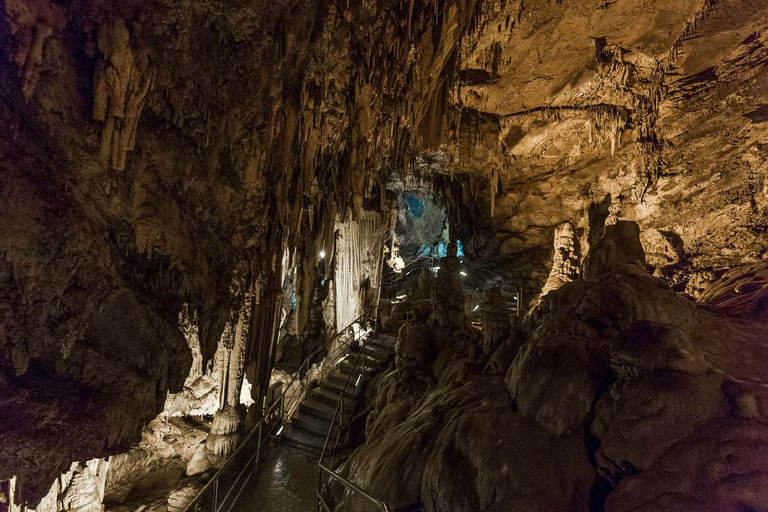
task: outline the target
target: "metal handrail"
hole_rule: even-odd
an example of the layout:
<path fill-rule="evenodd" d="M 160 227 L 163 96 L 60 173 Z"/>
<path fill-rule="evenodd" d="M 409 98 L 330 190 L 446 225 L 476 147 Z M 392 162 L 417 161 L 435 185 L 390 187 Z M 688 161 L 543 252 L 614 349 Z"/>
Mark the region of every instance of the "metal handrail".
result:
<path fill-rule="evenodd" d="M 218 492 L 218 483 L 220 478 L 230 465 L 244 449 L 250 440 L 258 431 L 259 435 L 259 449 L 261 445 L 262 430 L 267 420 L 275 411 L 278 406 L 282 410 L 286 393 L 295 380 L 295 375 L 288 387 L 282 393 L 278 400 L 273 403 L 254 428 L 250 430 L 248 434 L 243 440 L 238 447 L 200 491 L 185 509 L 185 511 L 192 511 L 194 506 L 197 505 L 207 491 L 212 487 L 216 487 L 216 492 Z M 242 470 L 227 494 L 222 501 L 221 505 L 214 504 L 214 510 L 217 512 L 223 508 L 224 504 L 242 475 Z M 253 456 L 245 466 L 246 468 L 253 460 Z M 257 450 L 257 457 L 260 452 Z M 216 496 L 213 500 L 217 501 Z M 280 420 L 282 424 L 282 418 Z"/>
<path fill-rule="evenodd" d="M 275 411 L 279 409 L 278 424 L 282 427 L 292 416 L 301 399 L 294 400 L 286 415 L 285 406 L 284 408 L 287 395 L 298 378 L 302 387 L 307 388 L 306 380 L 309 376 L 308 370 L 312 360 L 325 349 L 320 347 L 304 359 L 288 384 L 283 390 L 279 398 L 270 406 L 256 425 L 252 428 L 234 451 L 189 504 L 185 507 L 185 512 L 192 512 L 194 507 L 213 486 L 217 495 L 214 498 L 214 511 L 219 512 L 224 508 L 224 504 L 239 481 L 247 467 L 253 462 L 254 458 L 258 460 L 262 443 L 263 428 L 268 420 L 274 415 Z M 231 464 L 244 449 L 258 431 L 259 439 L 255 455 L 249 459 L 220 504 L 217 504 L 218 484 L 221 477 Z M 334 335 L 326 343 L 332 342 L 351 328 L 357 323 L 366 318 L 370 311 L 368 310 Z M 235 499 L 235 503 L 239 495 L 251 475 L 248 476 Z M 268 432 L 267 439 L 271 436 L 275 429 L 274 427 Z M 306 365 L 307 371 L 302 378 L 302 371 Z M 340 346 L 333 354 L 346 347 Z M 303 391 L 297 395 L 302 396 Z"/>
<path fill-rule="evenodd" d="M 339 429 L 337 429 L 336 438 L 334 445 L 334 453 L 337 449 L 341 436 L 344 406 L 344 395 L 350 382 L 352 375 L 350 371 L 339 395 L 339 399 L 337 403 L 323 447 L 318 465 L 322 471 L 319 477 L 318 486 L 318 511 L 321 507 L 328 512 L 332 512 L 322 496 L 322 489 L 323 483 L 322 476 L 322 472 L 326 473 L 331 477 L 342 483 L 345 487 L 361 495 L 370 501 L 383 512 L 390 512 L 390 509 L 386 503 L 372 496 L 361 488 L 324 465 L 324 461 L 328 451 L 328 445 L 338 418 Z M 372 336 L 362 341 L 361 345 L 361 349 L 358 353 L 352 368 L 357 368 L 358 364 L 362 362 L 361 374 L 364 387 L 366 376 L 366 362 L 365 349 L 367 344 L 384 334 L 384 330 L 379 330 Z M 355 385 L 356 389 L 360 383 L 356 383 Z"/>
<path fill-rule="evenodd" d="M 387 275 L 388 279 L 386 285 L 390 287 L 403 280 L 414 271 L 425 268 L 430 268 L 434 267 L 434 262 L 435 258 L 431 256 L 423 256 L 412 261 L 404 266 L 402 270 L 398 273 L 392 272 Z"/>
<path fill-rule="evenodd" d="M 500 274 L 481 266 L 473 266 L 467 275 L 470 281 L 478 282 L 480 279 L 472 274 L 480 274 L 491 278 L 500 280 L 499 288 L 501 292 L 502 296 L 514 298 L 515 302 L 512 312 L 514 316 L 519 316 L 522 309 L 522 284 L 516 281 L 510 281 L 506 279 Z M 479 292 L 483 300 L 487 291 L 486 286 L 478 286 L 476 291 L 471 295 L 474 295 Z"/>
<path fill-rule="evenodd" d="M 390 512 L 391 510 L 389 506 L 383 501 L 371 495 L 361 488 L 347 479 L 341 476 L 325 466 L 320 462 L 318 467 L 330 477 L 342 483 L 346 487 L 366 498 L 373 503 L 383 512 Z M 320 492 L 318 492 L 318 497 L 320 504 L 321 502 L 326 511 L 330 512 L 330 508 L 325 502 Z"/>
<path fill-rule="evenodd" d="M 320 458 L 321 464 L 325 457 L 328 445 L 335 421 L 339 417 L 340 428 L 341 426 L 341 416 L 343 416 L 343 406 L 344 394 L 351 380 L 352 372 L 348 374 L 341 392 L 337 404 L 331 423 L 331 427 L 327 435 Z M 362 358 L 362 367 L 361 374 L 363 381 L 363 386 L 365 383 L 365 370 L 366 366 L 365 355 L 365 346 L 370 342 L 374 340 L 384 333 L 381 330 L 376 332 L 373 336 L 363 341 L 361 345 L 361 350 L 357 355 L 353 367 L 355 369 Z M 337 447 L 340 430 L 337 433 L 336 447 Z"/>

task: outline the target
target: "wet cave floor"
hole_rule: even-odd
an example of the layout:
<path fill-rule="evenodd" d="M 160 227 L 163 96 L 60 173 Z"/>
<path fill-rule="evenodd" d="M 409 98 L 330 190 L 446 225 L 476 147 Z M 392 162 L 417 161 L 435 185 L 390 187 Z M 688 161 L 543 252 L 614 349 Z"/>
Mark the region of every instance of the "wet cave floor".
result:
<path fill-rule="evenodd" d="M 231 511 L 244 512 L 256 511 L 263 512 L 314 512 L 317 508 L 317 501 L 316 497 L 319 474 L 317 463 L 317 457 L 290 446 L 282 444 L 275 444 L 270 447 L 268 452 L 260 464 L 258 474 L 255 479 L 250 478 L 242 489 L 242 493 L 232 507 Z"/>

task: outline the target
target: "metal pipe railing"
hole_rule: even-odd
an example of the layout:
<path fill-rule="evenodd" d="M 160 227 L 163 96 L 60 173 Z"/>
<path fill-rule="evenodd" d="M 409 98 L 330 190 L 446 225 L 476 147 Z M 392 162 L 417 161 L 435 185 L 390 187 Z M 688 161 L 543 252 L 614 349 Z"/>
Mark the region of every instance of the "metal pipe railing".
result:
<path fill-rule="evenodd" d="M 270 441 L 278 427 L 282 428 L 292 417 L 305 392 L 309 392 L 309 369 L 314 358 L 321 354 L 324 348 L 320 348 L 305 358 L 277 400 L 270 406 L 256 425 L 251 429 L 232 454 L 187 506 L 184 512 L 192 512 L 200 510 L 199 505 L 208 492 L 213 491 L 213 512 L 222 512 L 226 503 L 248 467 L 255 461 L 256 466 L 243 483 L 228 510 L 231 510 L 248 482 L 257 472 L 262 446 Z M 232 464 L 245 449 L 249 442 L 258 434 L 258 440 L 255 452 L 247 461 L 224 497 L 219 504 L 219 487 L 222 476 L 230 469 Z M 356 324 L 367 318 L 371 310 L 361 315 L 344 328 L 339 331 L 325 343 L 330 343 L 346 332 Z M 286 411 L 285 403 L 288 393 L 292 393 L 292 403 Z M 330 357 L 342 350 L 346 350 L 350 347 L 343 345 L 327 355 Z M 298 378 L 299 388 L 298 392 L 291 390 Z M 264 438 L 264 426 L 271 427 Z M 276 423 L 270 426 L 268 422 L 277 419 Z"/>
<path fill-rule="evenodd" d="M 399 273 L 391 272 L 386 275 L 387 279 L 385 285 L 390 287 L 404 279 L 413 272 L 425 268 L 429 269 L 433 268 L 435 258 L 429 256 L 425 256 L 412 261 L 403 267 L 403 268 Z"/>
<path fill-rule="evenodd" d="M 381 512 L 391 512 L 390 507 L 383 501 L 372 496 L 363 489 L 355 484 L 326 467 L 321 462 L 319 466 L 322 472 L 323 472 L 327 475 L 329 479 L 334 479 L 340 482 L 347 488 L 362 496 L 374 504 Z M 330 508 L 323 498 L 321 492 L 318 492 L 318 499 L 326 512 L 331 512 Z"/>
<path fill-rule="evenodd" d="M 342 388 L 321 453 L 318 465 L 321 470 L 318 482 L 318 511 L 332 512 L 330 508 L 323 497 L 323 474 L 327 475 L 328 479 L 327 483 L 330 483 L 330 479 L 334 479 L 344 485 L 347 490 L 357 493 L 372 502 L 381 512 L 390 512 L 390 509 L 386 503 L 370 495 L 360 487 L 335 472 L 324 464 L 325 458 L 329 453 L 328 448 L 331 437 L 338 421 L 333 451 L 335 453 L 338 448 L 343 428 L 344 404 L 344 396 L 350 383 L 353 372 L 350 372 Z M 366 355 L 366 345 L 382 335 L 381 330 L 369 338 L 362 340 L 361 349 L 358 353 L 352 368 L 357 368 L 359 363 L 363 364 L 360 369 L 362 380 L 362 387 L 359 378 L 355 385 L 355 389 L 359 391 L 365 384 L 367 368 Z"/>

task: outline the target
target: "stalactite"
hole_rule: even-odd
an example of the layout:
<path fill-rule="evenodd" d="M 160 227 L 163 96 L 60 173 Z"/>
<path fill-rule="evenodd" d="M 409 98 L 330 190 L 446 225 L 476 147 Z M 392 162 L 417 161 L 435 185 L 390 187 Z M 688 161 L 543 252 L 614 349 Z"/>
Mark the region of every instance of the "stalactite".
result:
<path fill-rule="evenodd" d="M 496 166 L 492 166 L 489 172 L 489 181 L 490 203 L 490 216 L 494 218 L 495 204 L 496 197 L 498 193 L 499 175 L 499 171 Z"/>
<path fill-rule="evenodd" d="M 106 59 L 99 62 L 96 71 L 93 119 L 104 122 L 101 138 L 101 159 L 104 166 L 116 170 L 124 170 L 126 154 L 135 148 L 135 136 L 139 118 L 144 105 L 145 98 L 155 81 L 155 69 L 150 63 L 146 50 L 139 50 L 135 56 L 130 44 L 130 34 L 123 20 L 117 17 L 111 22 L 100 27 L 98 34 L 98 47 Z"/>
<path fill-rule="evenodd" d="M 275 351 L 283 298 L 282 293 L 282 284 L 283 272 L 281 260 L 270 273 L 262 293 L 258 293 L 254 312 L 251 316 L 251 324 L 249 332 L 247 365 L 249 365 L 249 380 L 252 384 L 252 395 L 257 407 L 261 407 L 268 387 L 272 368 L 274 364 Z"/>
<path fill-rule="evenodd" d="M 239 404 L 245 369 L 245 357 L 249 332 L 251 314 L 254 307 L 254 300 L 252 292 L 247 292 L 244 296 L 241 307 L 239 312 L 237 324 L 233 336 L 233 344 L 229 361 L 229 378 L 227 386 L 226 404 L 234 407 Z"/>
<path fill-rule="evenodd" d="M 719 0 L 705 0 L 699 10 L 684 22 L 683 30 L 676 39 L 668 53 L 666 60 L 666 65 L 671 66 L 675 64 L 682 48 L 685 40 L 690 38 L 695 35 L 698 30 L 706 20 L 717 4 Z"/>
<path fill-rule="evenodd" d="M 227 387 L 230 381 L 230 365 L 232 350 L 234 343 L 234 327 L 232 324 L 232 317 L 227 323 L 222 334 L 219 344 L 219 349 L 216 354 L 220 359 L 221 372 L 219 376 L 219 410 L 223 410 L 227 405 Z"/>
<path fill-rule="evenodd" d="M 4 3 L 5 9 L 5 17 L 8 22 L 11 33 L 17 41 L 13 61 L 18 67 L 18 72 L 22 80 L 22 91 L 25 101 L 29 102 L 36 89 L 39 79 L 46 44 L 54 34 L 60 31 L 64 24 L 64 12 L 59 5 L 48 5 L 46 9 L 39 9 L 18 0 L 9 0 Z"/>

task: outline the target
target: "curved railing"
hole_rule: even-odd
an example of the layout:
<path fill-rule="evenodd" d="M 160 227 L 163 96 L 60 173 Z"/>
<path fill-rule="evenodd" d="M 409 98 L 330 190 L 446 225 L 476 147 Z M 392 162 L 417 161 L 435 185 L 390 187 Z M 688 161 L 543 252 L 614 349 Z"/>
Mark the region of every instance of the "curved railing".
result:
<path fill-rule="evenodd" d="M 184 512 L 200 512 L 204 510 L 214 512 L 231 511 L 248 482 L 256 476 L 263 448 L 277 436 L 285 425 L 290 420 L 301 401 L 310 391 L 310 384 L 314 377 L 309 370 L 314 361 L 326 348 L 319 348 L 304 359 L 290 381 L 284 387 L 281 394 L 270 406 L 256 425 L 251 429 L 232 454 L 195 497 L 186 508 Z M 231 482 L 230 471 L 234 471 L 233 463 L 247 455 L 247 448 L 256 438 L 256 445 L 239 472 Z M 366 321 L 370 313 L 370 309 L 332 337 L 325 343 L 330 343 L 349 331 L 357 324 Z M 342 344 L 325 357 L 330 360 L 341 352 L 348 350 L 349 346 Z M 219 489 L 223 484 L 227 487 L 226 492 Z M 299 389 L 292 389 L 298 381 Z M 286 404 L 290 402 L 286 411 Z"/>
<path fill-rule="evenodd" d="M 336 480 L 348 489 L 365 498 L 369 501 L 381 512 L 391 512 L 391 509 L 385 502 L 374 497 L 360 487 L 326 467 L 322 463 L 318 463 L 322 473 L 326 475 L 330 479 Z M 323 498 L 321 493 L 318 493 L 319 505 L 326 512 L 333 512 L 332 510 Z"/>
<path fill-rule="evenodd" d="M 393 271 L 389 272 L 384 275 L 383 284 L 384 286 L 391 287 L 395 285 L 399 282 L 407 278 L 411 274 L 422 269 L 426 268 L 430 269 L 434 267 L 436 259 L 430 256 L 426 256 L 414 260 L 410 262 L 398 273 Z"/>

